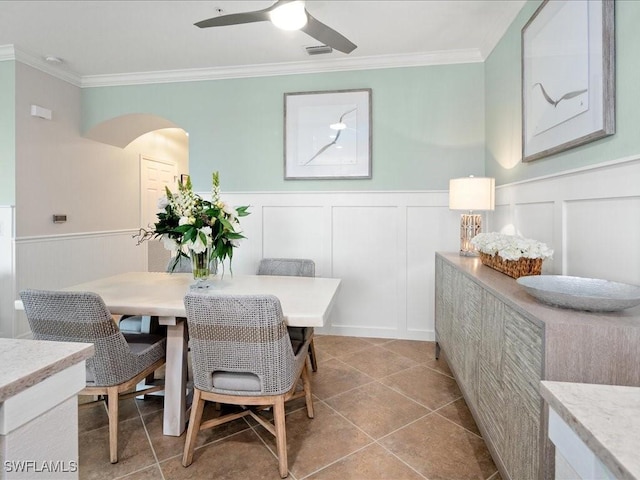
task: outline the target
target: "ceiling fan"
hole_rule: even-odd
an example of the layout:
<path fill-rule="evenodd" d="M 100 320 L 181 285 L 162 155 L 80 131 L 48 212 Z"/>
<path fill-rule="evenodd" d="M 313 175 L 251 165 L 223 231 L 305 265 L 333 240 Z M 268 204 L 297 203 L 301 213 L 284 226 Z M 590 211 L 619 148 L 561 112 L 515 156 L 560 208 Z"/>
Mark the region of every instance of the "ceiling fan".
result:
<path fill-rule="evenodd" d="M 319 21 L 308 12 L 303 1 L 293 0 L 278 0 L 268 8 L 255 11 L 231 14 L 215 17 L 195 23 L 197 27 L 204 28 L 233 25 L 266 21 L 270 21 L 280 28 L 290 30 L 300 30 L 328 46 L 347 54 L 354 50 L 357 46 L 341 34 Z"/>

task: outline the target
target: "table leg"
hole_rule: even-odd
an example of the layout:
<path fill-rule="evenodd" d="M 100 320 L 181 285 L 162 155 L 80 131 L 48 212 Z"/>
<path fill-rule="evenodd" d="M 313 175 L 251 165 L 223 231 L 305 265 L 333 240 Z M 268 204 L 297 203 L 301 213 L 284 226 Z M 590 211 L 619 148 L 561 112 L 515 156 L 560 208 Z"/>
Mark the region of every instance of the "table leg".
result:
<path fill-rule="evenodd" d="M 167 326 L 166 365 L 163 428 L 163 435 L 179 436 L 185 431 L 186 417 L 186 396 L 187 374 L 187 354 L 186 325 L 184 319 L 177 319 L 173 317 L 159 317 L 159 323 Z"/>

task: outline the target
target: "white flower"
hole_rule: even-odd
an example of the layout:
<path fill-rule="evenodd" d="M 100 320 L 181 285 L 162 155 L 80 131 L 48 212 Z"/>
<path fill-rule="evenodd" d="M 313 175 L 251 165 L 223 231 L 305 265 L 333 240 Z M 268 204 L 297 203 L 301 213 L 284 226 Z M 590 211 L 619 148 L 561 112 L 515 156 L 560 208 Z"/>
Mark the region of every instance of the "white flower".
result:
<path fill-rule="evenodd" d="M 163 196 L 158 199 L 157 209 L 164 209 L 169 205 L 169 201 L 167 197 L 168 196 Z"/>
<path fill-rule="evenodd" d="M 195 223 L 195 217 L 189 216 L 190 217 L 184 216 L 182 217 L 180 217 L 178 224 L 181 225 L 191 225 Z"/>
<path fill-rule="evenodd" d="M 228 204 L 223 202 L 222 210 L 228 215 L 232 218 L 236 218 L 237 216 L 237 212 L 235 208 Z"/>
<path fill-rule="evenodd" d="M 506 260 L 517 260 L 520 258 L 539 258 L 543 259 L 550 258 L 553 254 L 553 250 L 543 243 L 535 240 L 523 238 L 519 236 L 501 234 L 494 232 L 489 233 L 481 233 L 472 239 L 471 243 L 482 253 L 493 255 L 497 253 L 501 257 Z"/>
<path fill-rule="evenodd" d="M 211 237 L 212 231 L 210 227 L 206 226 L 199 230 L 197 235 L 195 241 L 191 242 L 186 242 L 189 249 L 195 253 L 203 253 L 208 246 L 212 245 L 212 239 Z"/>
<path fill-rule="evenodd" d="M 171 238 L 166 235 L 163 235 L 162 238 L 164 248 L 167 250 L 174 252 L 178 250 L 178 244 L 175 240 Z"/>

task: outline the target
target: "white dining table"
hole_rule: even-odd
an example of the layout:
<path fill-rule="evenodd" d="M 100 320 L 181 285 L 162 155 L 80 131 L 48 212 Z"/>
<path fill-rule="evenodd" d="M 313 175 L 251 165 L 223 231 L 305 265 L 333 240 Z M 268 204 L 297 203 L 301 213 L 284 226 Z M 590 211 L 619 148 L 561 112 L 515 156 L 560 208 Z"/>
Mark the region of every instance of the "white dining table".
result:
<path fill-rule="evenodd" d="M 280 301 L 285 319 L 289 326 L 321 327 L 325 325 L 340 285 L 340 279 L 328 278 L 255 275 L 232 275 L 216 276 L 211 279 L 209 288 L 191 290 L 194 281 L 192 275 L 186 273 L 129 272 L 71 286 L 62 290 L 94 292 L 101 297 L 112 314 L 159 316 L 159 324 L 167 326 L 166 363 L 163 429 L 165 435 L 180 436 L 184 430 L 187 418 L 186 392 L 187 382 L 187 337 L 184 319 L 186 315 L 183 298 L 187 292 L 195 291 L 213 295 L 220 294 L 242 295 L 265 294 L 275 295 Z M 16 308 L 21 308 L 21 301 L 16 301 Z"/>

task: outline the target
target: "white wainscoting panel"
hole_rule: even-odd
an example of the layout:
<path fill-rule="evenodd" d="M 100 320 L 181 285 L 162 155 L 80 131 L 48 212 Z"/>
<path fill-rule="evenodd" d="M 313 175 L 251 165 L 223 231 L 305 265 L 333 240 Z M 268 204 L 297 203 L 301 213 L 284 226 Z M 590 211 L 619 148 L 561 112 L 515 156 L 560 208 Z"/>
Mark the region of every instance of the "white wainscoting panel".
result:
<path fill-rule="evenodd" d="M 535 202 L 533 203 L 519 203 L 515 204 L 514 212 L 515 224 L 518 225 L 518 234 L 526 238 L 534 238 L 547 244 L 552 245 L 554 241 L 554 202 Z M 549 274 L 554 271 L 554 259 L 552 258 L 545 261 L 543 265 L 543 274 Z"/>
<path fill-rule="evenodd" d="M 574 201 L 567 202 L 565 208 L 566 221 L 565 256 L 565 270 L 568 275 L 593 277 L 629 283 L 640 283 L 640 196 L 636 197 L 614 198 Z"/>
<path fill-rule="evenodd" d="M 13 252 L 14 208 L 11 206 L 0 206 L 0 337 L 11 337 L 13 333 L 14 303 L 14 257 Z"/>
<path fill-rule="evenodd" d="M 434 259 L 436 250 L 458 251 L 459 213 L 449 211 L 447 192 L 294 192 L 250 193 L 223 193 L 224 200 L 235 205 L 251 205 L 251 215 L 241 219 L 246 238 L 234 255 L 234 273 L 255 273 L 261 257 L 303 257 L 315 260 L 317 276 L 342 278 L 342 282 L 338 297 L 327 326 L 316 331 L 321 334 L 433 340 Z"/>
<path fill-rule="evenodd" d="M 343 280 L 332 326 L 355 332 L 357 328 L 365 327 L 380 332 L 380 336 L 387 336 L 382 331 L 391 330 L 391 336 L 395 336 L 399 317 L 403 315 L 402 305 L 399 301 L 398 269 L 402 266 L 399 261 L 398 222 L 398 214 L 397 207 L 333 207 L 333 276 Z"/>
<path fill-rule="evenodd" d="M 330 236 L 325 227 L 324 216 L 324 208 L 320 206 L 285 207 L 281 206 L 268 206 L 263 208 L 262 216 L 263 242 L 263 256 L 275 258 L 305 258 L 313 260 L 316 265 L 316 276 L 322 276 L 326 266 L 323 261 L 327 253 L 325 237 L 330 240 Z"/>
<path fill-rule="evenodd" d="M 16 295 L 23 289 L 29 288 L 42 289 L 57 289 L 92 280 L 129 271 L 147 271 L 147 244 L 137 246 L 132 236 L 136 230 L 89 233 L 16 239 Z M 30 330 L 24 314 L 19 311 L 15 322 L 13 336 L 18 337 L 28 335 Z"/>
<path fill-rule="evenodd" d="M 327 326 L 316 331 L 323 334 L 433 340 L 434 255 L 436 251 L 457 251 L 459 247 L 459 212 L 449 212 L 447 191 L 423 192 L 247 192 L 222 193 L 225 200 L 234 205 L 251 205 L 251 215 L 240 219 L 246 238 L 234 253 L 233 270 L 235 274 L 254 274 L 262 257 L 306 257 L 316 261 L 317 276 L 342 278 L 342 285 Z M 598 165 L 580 170 L 498 187 L 496 193 L 496 210 L 485 215 L 484 231 L 504 231 L 542 240 L 555 250 L 554 261 L 544 264 L 545 272 L 603 278 L 640 284 L 640 161 L 640 157 Z M 58 288 L 116 273 L 147 268 L 147 246 L 136 247 L 129 231 L 119 231 L 51 237 L 16 239 L 15 250 L 16 291 L 22 288 Z M 13 336 L 25 335 L 29 331 L 23 317 L 14 324 Z"/>
<path fill-rule="evenodd" d="M 543 272 L 550 273 L 608 279 L 640 285 L 640 189 L 640 157 L 635 156 L 556 175 L 503 186 L 496 189 L 496 204 L 501 206 L 491 213 L 492 230 L 520 234 L 543 241 L 555 250 L 553 262 L 544 262 Z"/>
<path fill-rule="evenodd" d="M 435 251 L 456 251 L 459 247 L 460 212 L 451 212 L 447 206 L 434 206 L 430 207 L 410 206 L 407 210 L 407 253 L 406 264 L 407 284 L 406 307 L 406 330 L 410 339 L 412 334 L 417 338 L 427 338 L 431 336 L 434 330 L 434 319 L 435 300 L 434 296 L 435 280 Z"/>

